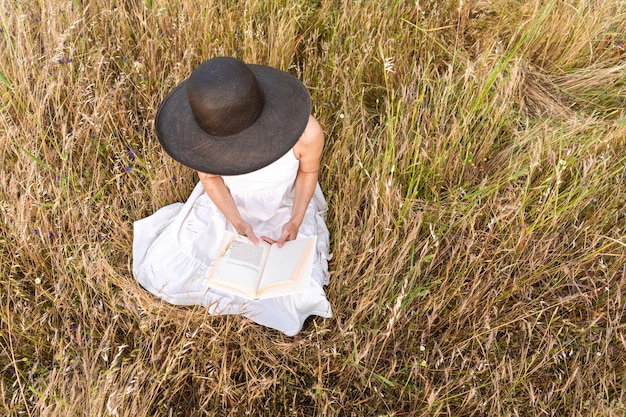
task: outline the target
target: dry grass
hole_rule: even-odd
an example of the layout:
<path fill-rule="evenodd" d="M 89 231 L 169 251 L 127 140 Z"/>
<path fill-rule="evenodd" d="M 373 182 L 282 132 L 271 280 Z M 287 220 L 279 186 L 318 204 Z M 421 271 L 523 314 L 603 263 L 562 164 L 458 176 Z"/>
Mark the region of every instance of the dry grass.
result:
<path fill-rule="evenodd" d="M 11 416 L 389 415 L 623 416 L 626 410 L 626 142 L 625 81 L 626 1 L 507 0 L 446 2 L 305 1 L 183 2 L 162 0 L 57 2 L 5 1 L 0 4 L 0 205 L 0 414 Z M 315 113 L 328 134 L 321 182 L 330 203 L 328 221 L 333 240 L 332 279 L 327 291 L 336 315 L 332 320 L 310 319 L 299 342 L 238 317 L 210 317 L 203 309 L 170 306 L 145 293 L 130 275 L 132 222 L 187 196 L 197 178 L 162 154 L 151 127 L 155 110 L 166 93 L 204 59 L 221 53 L 290 70 L 309 86 Z"/>

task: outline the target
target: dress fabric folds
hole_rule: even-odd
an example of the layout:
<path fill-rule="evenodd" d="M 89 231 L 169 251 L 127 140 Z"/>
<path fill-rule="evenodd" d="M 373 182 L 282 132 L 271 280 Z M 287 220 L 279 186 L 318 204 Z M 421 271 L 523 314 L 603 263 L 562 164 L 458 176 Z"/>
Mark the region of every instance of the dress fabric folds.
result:
<path fill-rule="evenodd" d="M 328 318 L 332 316 L 331 307 L 322 287 L 328 284 L 329 235 L 324 219 L 326 206 L 325 200 L 318 183 L 306 213 L 297 237 L 317 236 L 317 246 L 314 258 L 311 283 L 305 292 L 262 300 L 249 300 L 242 297 L 206 287 L 205 280 L 225 230 L 235 231 L 230 223 L 205 192 L 199 181 L 185 203 L 176 203 L 163 207 L 153 214 L 134 223 L 133 258 L 133 273 L 140 285 L 153 294 L 173 304 L 206 306 L 211 314 L 241 314 L 257 323 L 280 331 L 290 336 L 296 335 L 301 329 L 306 318 L 312 315 Z M 294 185 L 299 163 L 292 149 L 277 161 L 261 169 L 248 174 L 223 177 L 244 220 L 251 224 L 257 236 L 265 235 L 277 240 L 284 224 L 290 219 L 294 193 Z"/>

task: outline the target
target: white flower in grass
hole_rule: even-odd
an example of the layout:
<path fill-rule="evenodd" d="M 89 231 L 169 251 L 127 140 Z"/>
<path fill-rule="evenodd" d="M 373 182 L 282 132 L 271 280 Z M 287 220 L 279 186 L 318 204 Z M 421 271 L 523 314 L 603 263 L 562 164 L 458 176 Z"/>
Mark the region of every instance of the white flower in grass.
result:
<path fill-rule="evenodd" d="M 42 281 L 40 277 L 36 277 L 34 280 L 34 282 L 36 285 L 40 285 Z"/>
<path fill-rule="evenodd" d="M 392 57 L 388 57 L 384 59 L 384 67 L 385 71 L 391 73 L 395 73 L 394 63 L 395 59 Z"/>

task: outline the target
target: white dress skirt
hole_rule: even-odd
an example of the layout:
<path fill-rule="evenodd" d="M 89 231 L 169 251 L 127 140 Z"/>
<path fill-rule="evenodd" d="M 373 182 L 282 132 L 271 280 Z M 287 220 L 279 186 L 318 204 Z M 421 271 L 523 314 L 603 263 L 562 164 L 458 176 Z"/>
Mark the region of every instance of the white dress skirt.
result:
<path fill-rule="evenodd" d="M 195 187 L 186 203 L 175 203 L 162 208 L 150 216 L 134 222 L 133 259 L 133 273 L 140 284 L 151 293 L 173 304 L 180 305 L 205 305 L 211 314 L 240 314 L 259 324 L 278 330 L 290 336 L 298 334 L 306 318 L 312 315 L 328 318 L 332 316 L 331 307 L 322 287 L 328 283 L 329 237 L 329 232 L 324 220 L 326 205 L 324 197 L 318 183 L 300 228 L 298 237 L 317 236 L 317 245 L 309 288 L 305 292 L 262 300 L 250 300 L 228 293 L 209 288 L 204 282 L 225 230 L 236 231 L 206 193 L 200 181 Z M 294 185 L 299 163 L 291 149 L 281 158 L 268 166 L 248 174 L 233 176 L 223 176 L 243 219 L 251 224 L 258 237 L 265 235 L 278 240 L 284 224 L 290 219 L 294 193 Z"/>

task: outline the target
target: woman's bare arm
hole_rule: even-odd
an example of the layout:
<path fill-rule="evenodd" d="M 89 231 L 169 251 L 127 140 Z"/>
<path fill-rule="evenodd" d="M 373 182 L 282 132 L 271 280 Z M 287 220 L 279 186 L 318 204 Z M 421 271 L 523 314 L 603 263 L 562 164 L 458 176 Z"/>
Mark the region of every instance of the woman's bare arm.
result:
<path fill-rule="evenodd" d="M 299 160 L 299 167 L 295 182 L 294 193 L 294 201 L 290 220 L 284 225 L 280 238 L 276 241 L 280 248 L 285 242 L 296 238 L 307 208 L 314 192 L 317 184 L 320 165 L 320 160 L 323 149 L 324 139 L 323 131 L 315 118 L 310 116 L 309 121 L 301 137 L 295 145 L 293 150 L 297 159 Z"/>
<path fill-rule="evenodd" d="M 254 233 L 251 225 L 243 220 L 228 188 L 224 182 L 222 177 L 220 176 L 198 172 L 199 178 L 203 185 L 205 191 L 214 203 L 222 212 L 238 233 L 244 235 L 250 239 L 254 244 L 258 244 L 258 239 Z"/>

